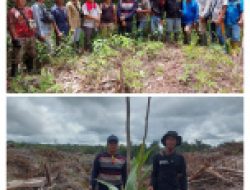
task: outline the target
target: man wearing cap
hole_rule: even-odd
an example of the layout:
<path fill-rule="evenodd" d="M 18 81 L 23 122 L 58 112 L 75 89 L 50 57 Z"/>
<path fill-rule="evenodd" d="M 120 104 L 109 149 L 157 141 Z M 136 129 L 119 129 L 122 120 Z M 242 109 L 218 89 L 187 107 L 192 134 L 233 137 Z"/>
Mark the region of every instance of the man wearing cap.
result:
<path fill-rule="evenodd" d="M 127 177 L 126 164 L 126 158 L 121 155 L 117 153 L 118 147 L 118 137 L 112 135 L 108 137 L 107 142 L 107 151 L 99 154 L 96 157 L 93 164 L 91 179 L 90 183 L 90 189 L 95 190 L 109 190 L 106 186 L 101 184 L 97 182 L 97 180 L 101 180 L 109 183 L 116 186 L 119 190 L 120 189 L 124 188 L 126 181 Z"/>
<path fill-rule="evenodd" d="M 153 170 L 151 176 L 151 182 L 150 186 L 147 190 L 186 190 L 188 189 L 187 184 L 186 165 L 184 157 L 181 155 L 176 153 L 175 148 L 175 147 L 180 145 L 182 140 L 180 135 L 179 137 L 176 131 L 169 131 L 162 137 L 161 141 L 162 143 L 165 147 L 165 149 L 155 156 L 153 160 Z"/>

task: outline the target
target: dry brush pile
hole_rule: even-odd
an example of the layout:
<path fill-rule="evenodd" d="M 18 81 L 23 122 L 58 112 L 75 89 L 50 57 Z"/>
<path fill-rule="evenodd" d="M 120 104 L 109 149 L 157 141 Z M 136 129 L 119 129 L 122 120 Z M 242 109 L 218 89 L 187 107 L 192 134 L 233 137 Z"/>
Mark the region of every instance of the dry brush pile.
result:
<path fill-rule="evenodd" d="M 15 180 L 27 180 L 31 179 L 35 180 L 43 177 L 47 177 L 45 186 L 51 186 L 47 189 L 60 190 L 65 190 L 69 189 L 74 190 L 81 190 L 88 187 L 89 181 L 89 175 L 93 158 L 93 155 L 83 155 L 76 153 L 72 154 L 72 153 L 53 150 L 33 150 L 35 149 L 28 150 L 22 149 L 8 148 L 7 157 L 7 178 L 8 182 Z"/>
<path fill-rule="evenodd" d="M 190 190 L 210 190 L 208 189 L 223 190 L 225 189 L 230 190 L 239 190 L 243 189 L 243 179 L 244 175 L 243 168 L 243 148 L 242 144 L 238 143 L 230 143 L 223 147 L 204 153 L 186 153 L 185 155 L 188 165 L 188 174 L 189 178 L 188 178 Z"/>

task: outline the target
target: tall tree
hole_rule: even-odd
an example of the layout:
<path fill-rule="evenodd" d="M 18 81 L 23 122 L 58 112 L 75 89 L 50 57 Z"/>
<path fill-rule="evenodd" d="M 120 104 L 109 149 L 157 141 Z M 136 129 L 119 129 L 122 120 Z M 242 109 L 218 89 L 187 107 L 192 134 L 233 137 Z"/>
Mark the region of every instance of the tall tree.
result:
<path fill-rule="evenodd" d="M 131 147 L 130 132 L 130 98 L 128 97 L 126 97 L 126 101 L 127 113 L 126 111 L 127 115 L 126 124 L 126 128 L 127 144 L 127 173 L 131 172 L 130 171 L 130 167 L 131 155 Z"/>
<path fill-rule="evenodd" d="M 148 134 L 148 122 L 150 110 L 150 107 L 151 97 L 148 97 L 147 110 L 146 111 L 145 122 L 145 126 L 143 140 L 143 146 L 145 146 L 146 139 Z"/>

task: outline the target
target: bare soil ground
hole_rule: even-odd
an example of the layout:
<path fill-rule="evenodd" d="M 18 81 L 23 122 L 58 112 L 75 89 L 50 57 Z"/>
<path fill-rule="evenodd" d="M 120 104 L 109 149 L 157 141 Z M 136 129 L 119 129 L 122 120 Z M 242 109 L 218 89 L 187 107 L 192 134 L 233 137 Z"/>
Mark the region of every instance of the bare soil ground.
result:
<path fill-rule="evenodd" d="M 79 57 L 67 57 L 55 64 L 44 65 L 43 69 L 47 72 L 45 76 L 36 75 L 20 76 L 13 84 L 13 79 L 8 79 L 7 87 L 9 92 L 43 92 L 52 93 L 56 92 L 71 93 L 120 93 L 124 92 L 129 93 L 239 93 L 243 92 L 243 72 L 242 49 L 233 56 L 225 54 L 223 48 L 217 45 L 207 47 L 175 45 L 172 44 L 164 45 L 153 53 L 142 50 L 146 54 L 140 55 L 140 47 L 131 47 L 131 52 L 127 49 L 114 49 L 109 51 L 119 52 L 117 56 L 111 56 L 110 58 L 104 57 L 103 60 L 90 61 L 92 55 L 87 53 Z M 48 89 L 48 83 L 54 87 Z M 125 63 L 130 61 L 131 63 Z"/>
<path fill-rule="evenodd" d="M 85 57 L 80 58 L 79 62 L 73 68 L 67 67 L 53 67 L 52 71 L 54 74 L 56 83 L 63 87 L 63 91 L 77 93 L 87 92 L 108 93 L 130 92 L 141 93 L 210 93 L 220 93 L 234 92 L 238 93 L 243 91 L 243 65 L 239 62 L 240 56 L 233 57 L 225 55 L 219 50 L 221 54 L 210 55 L 216 57 L 221 55 L 229 58 L 225 62 L 223 59 L 220 63 L 216 63 L 210 58 L 203 57 L 203 55 L 195 55 L 194 59 L 189 59 L 187 55 L 189 52 L 184 53 L 182 47 L 171 45 L 165 46 L 152 56 L 148 54 L 142 57 L 142 65 L 140 69 L 146 75 L 140 80 L 141 86 L 137 88 L 129 88 L 121 89 L 120 72 L 119 67 L 113 66 L 122 59 L 126 59 L 126 57 L 118 59 L 111 59 L 110 62 L 112 66 L 102 70 L 99 74 L 99 77 L 95 77 L 84 75 L 83 72 L 87 72 L 88 69 L 85 65 L 87 62 Z M 202 46 L 201 53 L 205 50 Z M 195 49 L 189 51 L 197 51 Z M 229 61 L 233 63 L 228 63 Z"/>
<path fill-rule="evenodd" d="M 7 154 L 7 165 L 8 169 L 7 176 L 7 180 L 10 181 L 17 179 L 27 179 L 37 177 L 45 176 L 43 164 L 47 164 L 51 177 L 54 178 L 53 183 L 53 189 L 64 190 L 69 189 L 74 190 L 78 190 L 87 189 L 89 182 L 89 176 L 94 155 L 81 155 L 76 153 L 74 154 L 53 150 L 30 150 L 9 148 Z"/>
<path fill-rule="evenodd" d="M 14 147 L 9 147 L 7 151 L 7 180 L 10 181 L 18 179 L 26 179 L 45 176 L 43 166 L 46 163 L 49 168 L 50 175 L 53 177 L 52 188 L 50 189 L 66 190 L 64 189 L 77 190 L 82 190 L 88 188 L 90 172 L 94 155 L 83 155 L 79 153 L 72 153 L 48 149 L 49 150 L 23 149 L 18 149 Z M 196 190 L 242 190 L 243 188 L 243 151 L 242 144 L 238 144 L 236 143 L 220 149 L 213 149 L 204 153 L 200 152 L 188 153 L 184 153 L 187 164 L 187 169 L 189 180 L 189 190 Z M 201 168 L 207 168 L 204 170 Z"/>

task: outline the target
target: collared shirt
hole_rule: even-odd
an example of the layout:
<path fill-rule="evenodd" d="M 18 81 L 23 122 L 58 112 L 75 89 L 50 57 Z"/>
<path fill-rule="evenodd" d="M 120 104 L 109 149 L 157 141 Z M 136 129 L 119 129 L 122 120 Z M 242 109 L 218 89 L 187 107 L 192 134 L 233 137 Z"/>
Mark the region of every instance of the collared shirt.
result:
<path fill-rule="evenodd" d="M 182 13 L 182 23 L 186 25 L 192 24 L 198 21 L 199 17 L 199 8 L 198 4 L 196 0 L 192 0 L 189 2 L 186 1 L 188 0 L 183 0 L 182 11 L 183 15 Z"/>
<path fill-rule="evenodd" d="M 79 1 L 77 1 L 77 7 L 74 5 L 72 1 L 69 1 L 66 5 L 67 12 L 69 24 L 71 29 L 71 30 L 75 31 L 74 30 L 81 27 L 81 19 L 79 10 L 80 12 L 81 10 L 81 6 Z"/>
<path fill-rule="evenodd" d="M 86 3 L 84 3 L 83 7 L 82 5 L 82 10 L 85 16 L 88 15 L 90 15 L 96 17 L 100 16 L 101 12 L 102 13 L 100 8 L 98 4 L 96 2 L 96 7 L 91 9 L 91 11 L 88 11 Z M 84 26 L 90 28 L 95 28 L 96 21 L 95 21 L 92 19 L 84 18 Z"/>
<path fill-rule="evenodd" d="M 200 16 L 207 17 L 209 15 L 213 16 L 212 17 L 212 21 L 215 22 L 219 19 L 220 14 L 222 13 L 223 7 L 223 6 L 227 5 L 227 1 L 229 0 L 207 0 L 204 8 L 201 13 L 200 11 Z"/>
<path fill-rule="evenodd" d="M 14 28 L 14 38 L 25 38 L 34 37 L 35 31 L 35 27 L 33 30 L 31 27 L 30 22 L 29 24 L 30 26 L 28 26 L 27 22 L 23 16 L 20 11 L 25 15 L 29 22 L 33 19 L 32 9 L 28 7 L 26 7 L 21 10 L 18 10 L 15 8 L 10 9 L 9 13 L 8 14 L 8 24 L 9 28 Z"/>
<path fill-rule="evenodd" d="M 182 0 L 167 0 L 165 3 L 166 17 L 169 18 L 181 18 L 182 12 Z"/>
<path fill-rule="evenodd" d="M 45 23 L 42 21 L 43 13 L 43 9 L 42 11 L 43 6 L 45 9 L 45 5 L 37 2 L 32 6 L 33 16 L 37 26 L 37 31 L 39 36 L 50 36 L 52 29 L 52 25 L 47 23 Z"/>
<path fill-rule="evenodd" d="M 187 180 L 186 165 L 185 160 L 183 156 L 175 152 L 171 154 L 166 154 L 165 151 L 164 151 L 154 156 L 153 161 L 153 170 L 151 176 L 151 185 L 155 188 L 153 189 L 162 190 L 186 190 L 188 189 Z"/>
<path fill-rule="evenodd" d="M 138 9 L 145 10 L 151 10 L 151 5 L 149 0 L 140 0 L 142 1 L 138 3 Z M 148 14 L 143 13 L 142 14 L 138 14 L 139 20 L 142 21 L 146 21 L 148 17 L 149 14 L 147 13 Z"/>
<path fill-rule="evenodd" d="M 111 3 L 112 4 L 107 5 L 109 4 L 104 3 L 102 4 L 101 5 L 101 12 L 102 10 L 101 19 L 101 23 L 106 23 L 104 24 L 113 23 L 114 21 L 114 14 L 116 14 L 115 11 L 115 5 Z"/>
<path fill-rule="evenodd" d="M 124 188 L 126 181 L 127 177 L 126 166 L 126 158 L 121 155 L 118 154 L 112 155 L 106 152 L 99 154 L 95 158 L 92 171 L 91 182 L 92 187 L 94 190 L 97 184 L 96 178 L 97 179 L 102 180 L 106 182 L 108 182 L 116 186 L 120 189 L 123 185 Z M 99 190 L 103 189 L 102 187 L 101 189 L 101 184 L 99 184 Z"/>
<path fill-rule="evenodd" d="M 119 20 L 121 16 L 124 16 L 126 21 L 132 21 L 135 14 L 136 14 L 137 6 L 137 1 L 133 0 L 129 0 L 125 1 L 123 0 L 119 0 L 117 7 L 117 12 L 118 18 Z"/>
<path fill-rule="evenodd" d="M 227 25 L 231 25 L 238 24 L 238 22 L 240 18 L 240 16 L 243 12 L 243 0 L 228 0 L 228 2 L 225 18 L 225 24 Z"/>
<path fill-rule="evenodd" d="M 211 4 L 209 3 L 213 0 L 197 0 L 199 7 L 199 15 L 202 16 L 202 12 L 203 12 L 207 4 Z"/>
<path fill-rule="evenodd" d="M 65 7 L 59 7 L 56 5 L 55 5 L 51 8 L 51 12 L 57 25 L 59 30 L 61 30 L 59 31 L 65 34 L 63 35 L 68 35 L 69 30 L 69 26 L 67 16 L 67 12 Z"/>
<path fill-rule="evenodd" d="M 227 0 L 215 0 L 213 3 L 215 4 L 211 5 L 215 8 L 212 10 L 212 21 L 214 21 L 214 22 L 218 20 L 222 12 L 223 8 L 223 6 L 226 6 L 227 4 Z"/>

